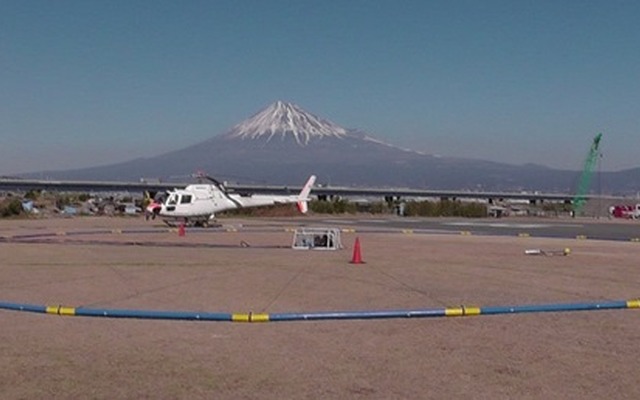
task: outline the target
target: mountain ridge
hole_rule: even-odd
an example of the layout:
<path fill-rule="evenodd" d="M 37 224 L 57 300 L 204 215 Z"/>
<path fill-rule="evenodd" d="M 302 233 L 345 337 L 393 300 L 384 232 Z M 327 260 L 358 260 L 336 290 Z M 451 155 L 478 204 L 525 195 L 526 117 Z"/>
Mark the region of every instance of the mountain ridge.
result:
<path fill-rule="evenodd" d="M 580 171 L 564 171 L 538 165 L 514 165 L 490 161 L 438 156 L 401 148 L 378 139 L 362 131 L 346 128 L 308 112 L 295 104 L 277 101 L 249 117 L 226 132 L 189 146 L 152 157 L 104 166 L 73 170 L 40 172 L 26 175 L 56 179 L 121 180 L 136 180 L 153 177 L 162 179 L 173 176 L 187 176 L 197 171 L 204 171 L 214 176 L 246 176 L 255 181 L 273 184 L 299 184 L 312 174 L 317 175 L 320 182 L 346 186 L 376 186 L 436 189 L 513 191 L 526 190 L 567 193 L 574 192 Z M 640 190 L 640 168 L 619 173 L 602 173 L 601 177 L 611 183 L 611 191 L 635 192 Z"/>

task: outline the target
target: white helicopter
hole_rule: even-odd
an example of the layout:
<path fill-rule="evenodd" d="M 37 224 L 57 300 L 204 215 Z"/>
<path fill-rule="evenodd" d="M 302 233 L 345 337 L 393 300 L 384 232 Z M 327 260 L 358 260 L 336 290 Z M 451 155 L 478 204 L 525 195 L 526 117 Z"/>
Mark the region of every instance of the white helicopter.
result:
<path fill-rule="evenodd" d="M 168 192 L 165 200 L 161 203 L 154 202 L 147 207 L 146 214 L 154 219 L 157 214 L 168 224 L 182 223 L 186 225 L 207 226 L 214 220 L 215 213 L 238 208 L 257 207 L 289 203 L 296 203 L 298 210 L 302 213 L 306 213 L 308 209 L 309 194 L 317 178 L 312 174 L 298 195 L 245 195 L 234 193 L 230 193 L 222 183 L 215 179 L 205 175 L 199 175 L 200 178 L 205 178 L 213 183 L 207 184 L 192 184 L 183 189 L 175 189 Z"/>

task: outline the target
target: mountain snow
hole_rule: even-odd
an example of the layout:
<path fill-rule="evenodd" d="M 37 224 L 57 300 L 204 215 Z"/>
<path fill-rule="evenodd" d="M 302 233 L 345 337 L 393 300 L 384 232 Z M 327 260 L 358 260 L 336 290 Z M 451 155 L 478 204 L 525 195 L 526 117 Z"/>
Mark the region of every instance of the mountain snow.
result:
<path fill-rule="evenodd" d="M 370 136 L 362 131 L 351 129 L 346 129 L 328 120 L 322 119 L 292 103 L 277 101 L 236 126 L 223 136 L 230 139 L 259 139 L 268 142 L 275 138 L 282 140 L 291 137 L 301 146 L 307 146 L 312 139 L 333 138 L 344 139 L 348 137 L 406 152 L 427 155 L 425 153 L 392 145 Z"/>
<path fill-rule="evenodd" d="M 251 139 L 265 139 L 269 141 L 274 138 L 283 139 L 289 135 L 293 137 L 299 145 L 304 146 L 308 144 L 311 139 L 328 137 L 339 138 L 345 137 L 348 133 L 346 129 L 330 121 L 322 119 L 304 110 L 295 104 L 277 101 L 248 119 L 235 126 L 225 136 L 230 138 Z"/>

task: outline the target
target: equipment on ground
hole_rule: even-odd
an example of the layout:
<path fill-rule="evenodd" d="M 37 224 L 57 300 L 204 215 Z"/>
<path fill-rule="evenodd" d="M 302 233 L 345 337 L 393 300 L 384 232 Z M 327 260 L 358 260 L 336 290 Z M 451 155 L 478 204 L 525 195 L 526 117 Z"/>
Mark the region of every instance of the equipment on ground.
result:
<path fill-rule="evenodd" d="M 337 250 L 343 248 L 341 241 L 340 230 L 341 229 L 335 228 L 313 227 L 315 228 L 306 227 L 302 228 L 297 228 L 294 233 L 292 248 L 298 250 L 307 250 L 311 249 L 316 250 Z"/>
<path fill-rule="evenodd" d="M 533 255 L 556 256 L 567 256 L 571 253 L 571 249 L 567 247 L 561 250 L 550 250 L 532 249 L 528 249 L 524 251 L 525 255 Z"/>

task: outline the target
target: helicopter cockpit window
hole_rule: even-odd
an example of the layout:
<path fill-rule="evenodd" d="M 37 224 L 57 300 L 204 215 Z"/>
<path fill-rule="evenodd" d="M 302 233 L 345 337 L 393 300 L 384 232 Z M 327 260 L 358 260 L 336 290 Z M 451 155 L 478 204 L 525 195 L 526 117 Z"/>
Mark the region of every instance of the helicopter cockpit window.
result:
<path fill-rule="evenodd" d="M 187 204 L 191 203 L 192 196 L 186 194 L 181 196 L 180 204 Z"/>
<path fill-rule="evenodd" d="M 176 194 L 172 194 L 169 198 L 167 202 L 168 205 L 173 205 L 177 204 L 178 199 L 178 195 Z"/>

